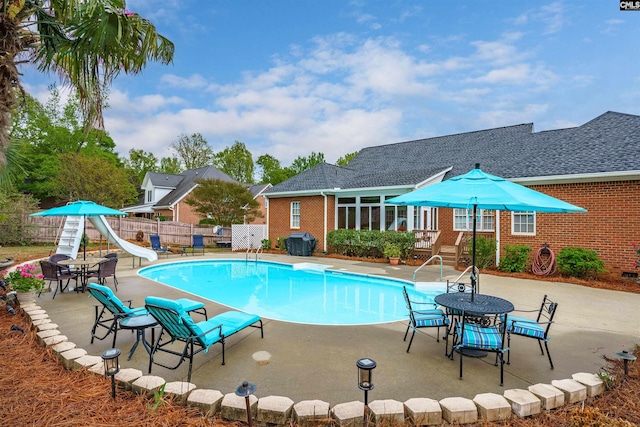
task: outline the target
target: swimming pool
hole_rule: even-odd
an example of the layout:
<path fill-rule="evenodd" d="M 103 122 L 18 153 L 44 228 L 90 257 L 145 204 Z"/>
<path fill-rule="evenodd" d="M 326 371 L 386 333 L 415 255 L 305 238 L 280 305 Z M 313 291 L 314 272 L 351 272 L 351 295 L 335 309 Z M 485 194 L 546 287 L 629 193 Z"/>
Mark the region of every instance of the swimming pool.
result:
<path fill-rule="evenodd" d="M 412 283 L 407 281 L 328 270 L 318 264 L 302 263 L 293 265 L 261 261 L 232 260 L 228 259 L 178 262 L 143 268 L 137 273 L 141 276 L 237 310 L 256 314 L 264 318 L 296 323 L 323 325 L 359 325 L 394 322 L 407 319 L 408 315 L 401 288 L 406 285 L 412 301 L 432 302 L 435 296 L 446 291 L 446 285 L 436 286 L 416 293 Z"/>

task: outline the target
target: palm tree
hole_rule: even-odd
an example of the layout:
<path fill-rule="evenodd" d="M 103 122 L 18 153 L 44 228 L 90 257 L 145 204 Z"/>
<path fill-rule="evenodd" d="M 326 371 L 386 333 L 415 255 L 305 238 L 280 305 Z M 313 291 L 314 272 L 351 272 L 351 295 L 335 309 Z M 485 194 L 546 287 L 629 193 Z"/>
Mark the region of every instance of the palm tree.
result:
<path fill-rule="evenodd" d="M 34 64 L 40 72 L 58 74 L 64 84 L 68 84 L 76 88 L 86 120 L 84 124 L 86 132 L 93 128 L 103 128 L 102 107 L 107 88 L 120 73 L 135 74 L 141 72 L 149 60 L 168 64 L 173 60 L 174 47 L 173 43 L 157 33 L 153 24 L 135 13 L 127 11 L 125 0 L 1 0 L 0 23 L 0 171 L 7 163 L 7 151 L 10 140 L 11 119 L 15 109 L 19 107 L 20 94 L 24 93 L 20 80 L 19 65 L 24 64 Z"/>

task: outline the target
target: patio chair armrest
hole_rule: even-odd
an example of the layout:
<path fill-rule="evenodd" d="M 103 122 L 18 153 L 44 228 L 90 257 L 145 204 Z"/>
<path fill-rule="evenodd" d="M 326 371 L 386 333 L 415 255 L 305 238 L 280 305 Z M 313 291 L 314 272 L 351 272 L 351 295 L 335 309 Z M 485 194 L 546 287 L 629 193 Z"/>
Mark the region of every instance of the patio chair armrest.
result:
<path fill-rule="evenodd" d="M 424 302 L 410 301 L 412 305 L 414 304 L 427 305 L 431 305 L 435 307 L 437 306 L 437 304 L 430 302 Z"/>
<path fill-rule="evenodd" d="M 124 300 L 121 302 L 126 303 L 128 304 L 126 305 L 130 308 L 133 308 L 131 307 L 132 301 L 133 300 Z"/>
<path fill-rule="evenodd" d="M 536 313 L 540 311 L 539 309 L 535 309 L 531 310 L 514 310 L 510 313 Z"/>
<path fill-rule="evenodd" d="M 199 335 L 198 336 L 198 337 L 202 337 L 216 330 L 217 329 L 219 329 L 219 336 L 223 338 L 222 329 L 223 324 L 219 324 L 215 326 L 206 331 Z"/>

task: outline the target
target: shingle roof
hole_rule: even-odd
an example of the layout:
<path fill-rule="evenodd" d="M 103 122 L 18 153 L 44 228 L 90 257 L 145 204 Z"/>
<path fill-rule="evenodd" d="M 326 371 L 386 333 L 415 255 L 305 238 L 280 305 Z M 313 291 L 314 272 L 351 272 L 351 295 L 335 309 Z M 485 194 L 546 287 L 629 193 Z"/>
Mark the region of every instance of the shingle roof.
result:
<path fill-rule="evenodd" d="M 640 170 L 640 163 L 636 154 L 640 151 L 640 116 L 613 112 L 607 112 L 578 127 L 540 132 L 534 132 L 532 123 L 370 147 L 361 150 L 346 167 L 321 164 L 273 187 L 267 194 L 330 189 L 337 187 L 343 189 L 411 185 L 417 184 L 448 168 L 453 168 L 445 175 L 445 179 L 465 173 L 479 163 L 483 171 L 510 179 L 521 178 Z"/>
<path fill-rule="evenodd" d="M 179 175 L 151 173 L 150 177 L 151 181 L 154 186 L 168 186 L 163 184 L 162 178 L 158 180 L 158 174 L 166 178 L 165 181 L 168 182 L 176 181 L 180 177 L 178 184 L 174 185 L 175 189 L 156 203 L 156 206 L 169 206 L 179 201 L 194 188 L 196 179 L 217 179 L 225 181 L 238 183 L 233 178 L 213 166 L 206 166 L 200 168 L 188 170 Z"/>

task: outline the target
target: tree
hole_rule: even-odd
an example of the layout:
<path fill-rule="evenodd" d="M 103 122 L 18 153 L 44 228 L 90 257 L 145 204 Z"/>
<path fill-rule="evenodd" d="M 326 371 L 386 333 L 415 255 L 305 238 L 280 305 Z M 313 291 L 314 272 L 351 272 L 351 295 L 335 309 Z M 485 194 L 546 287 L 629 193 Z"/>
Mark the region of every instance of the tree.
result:
<path fill-rule="evenodd" d="M 170 147 L 175 150 L 178 158 L 186 170 L 194 169 L 212 164 L 214 159 L 214 151 L 204 137 L 199 133 L 193 133 L 190 137 L 185 134 L 180 134 L 177 140 Z"/>
<path fill-rule="evenodd" d="M 175 157 L 165 157 L 160 160 L 160 167 L 158 172 L 170 174 L 180 174 L 182 171 L 180 164 L 180 160 Z"/>
<path fill-rule="evenodd" d="M 39 71 L 58 74 L 64 82 L 69 84 L 77 90 L 82 110 L 86 113 L 85 131 L 95 127 L 103 128 L 102 107 L 106 89 L 120 73 L 133 74 L 141 73 L 149 60 L 168 64 L 173 60 L 174 43 L 157 33 L 152 23 L 139 15 L 125 10 L 125 0 L 16 0 L 3 0 L 0 15 L 0 27 L 3 33 L 0 39 L 0 49 L 3 53 L 0 57 L 0 168 L 6 164 L 5 154 L 8 146 L 11 117 L 18 105 L 18 98 L 15 89 L 24 94 L 18 66 L 22 60 L 37 66 Z"/>
<path fill-rule="evenodd" d="M 253 183 L 254 165 L 251 153 L 250 153 L 243 142 L 236 141 L 230 148 L 228 147 L 215 155 L 213 164 L 219 169 L 239 182 L 244 183 Z"/>
<path fill-rule="evenodd" d="M 289 168 L 282 168 L 279 160 L 268 154 L 266 154 L 259 157 L 256 162 L 261 168 L 261 172 L 260 183 L 265 184 L 269 183 L 275 185 L 288 179 L 295 175 L 295 172 Z"/>
<path fill-rule="evenodd" d="M 350 161 L 358 154 L 358 151 L 356 151 L 351 153 L 344 155 L 346 156 L 341 157 L 336 161 L 336 165 L 339 166 L 347 166 Z"/>
<path fill-rule="evenodd" d="M 54 84 L 50 89 L 49 99 L 44 106 L 25 93 L 25 105 L 13 116 L 12 143 L 7 153 L 18 151 L 23 179 L 16 185 L 19 190 L 30 193 L 41 200 L 53 198 L 65 193 L 64 189 L 59 188 L 60 182 L 57 177 L 62 167 L 61 155 L 68 153 L 79 153 L 103 159 L 120 167 L 120 160 L 115 150 L 115 144 L 109 135 L 96 127 L 88 132 L 83 131 L 84 114 L 76 96 L 71 96 L 63 104 L 58 90 Z M 15 165 L 11 161 L 4 170 L 16 170 Z"/>
<path fill-rule="evenodd" d="M 324 154 L 320 153 L 312 152 L 309 156 L 305 157 L 300 156 L 295 159 L 292 163 L 290 167 L 294 172 L 294 175 L 298 174 L 319 164 L 325 162 Z"/>
<path fill-rule="evenodd" d="M 103 158 L 88 155 L 81 153 L 66 153 L 61 155 L 61 168 L 57 177 L 59 192 L 57 196 L 62 199 L 77 200 L 91 200 L 97 203 L 114 208 L 118 208 L 135 202 L 137 197 L 137 191 L 133 184 L 128 181 L 126 170 Z"/>
<path fill-rule="evenodd" d="M 148 171 L 156 171 L 158 168 L 158 160 L 153 153 L 142 150 L 130 149 L 128 159 L 124 159 L 124 167 L 129 170 L 136 179 L 135 185 L 140 186 L 145 176 Z"/>
<path fill-rule="evenodd" d="M 246 222 L 251 222 L 258 217 L 262 217 L 262 213 L 259 210 L 259 204 L 245 186 L 241 184 L 219 180 L 196 180 L 197 186 L 186 199 L 185 202 L 194 208 L 196 212 L 208 218 L 214 223 L 224 226 Z"/>

